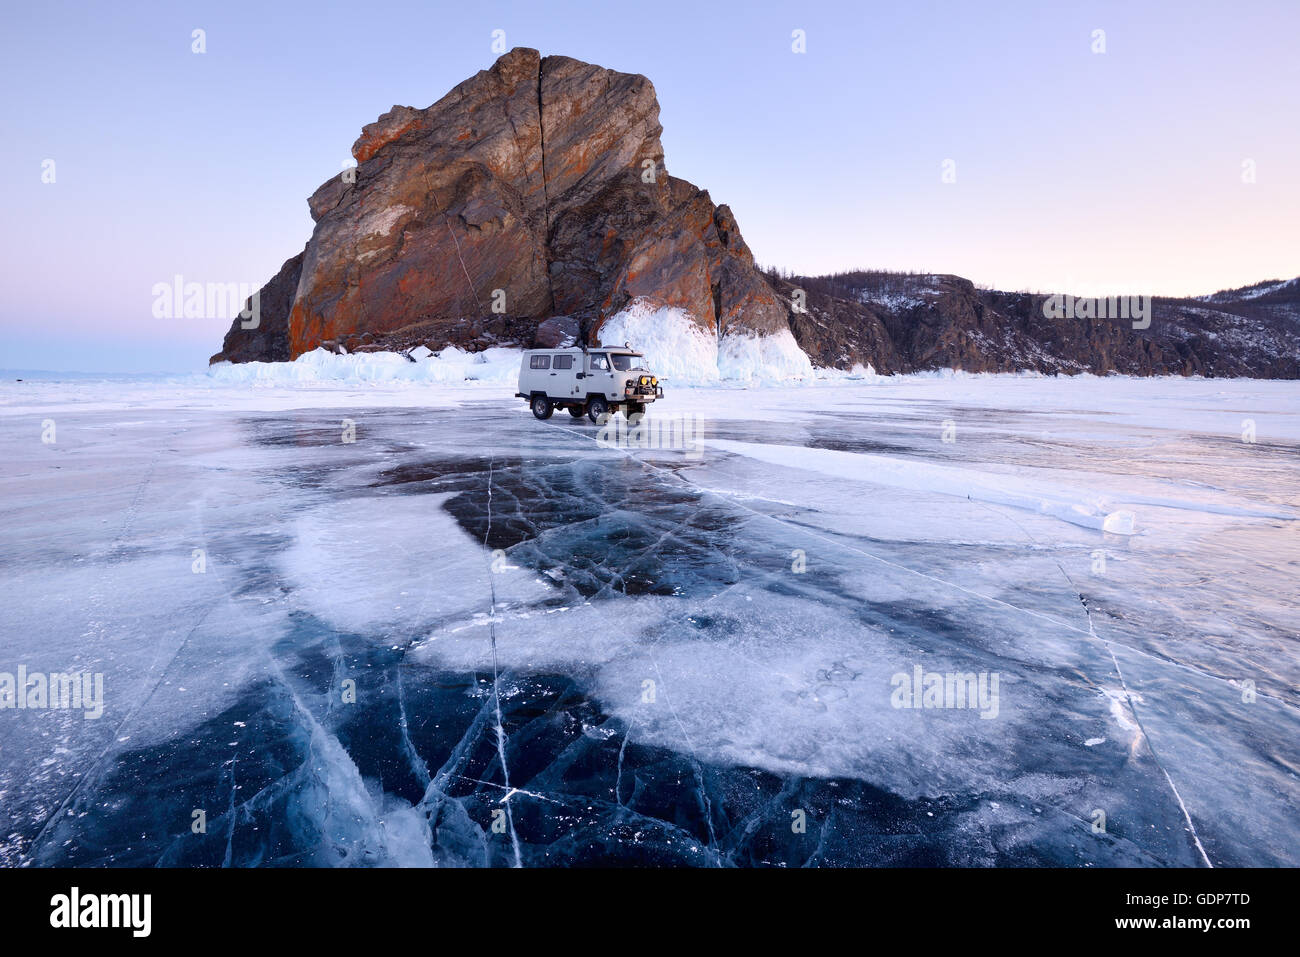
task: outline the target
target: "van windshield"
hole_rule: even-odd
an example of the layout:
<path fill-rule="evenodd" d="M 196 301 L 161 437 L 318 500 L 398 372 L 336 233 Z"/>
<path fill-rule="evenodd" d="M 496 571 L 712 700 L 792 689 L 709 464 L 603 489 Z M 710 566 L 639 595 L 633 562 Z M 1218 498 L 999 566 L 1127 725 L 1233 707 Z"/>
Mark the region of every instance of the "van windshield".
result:
<path fill-rule="evenodd" d="M 623 354 L 611 354 L 610 359 L 615 370 L 623 372 L 635 370 L 646 371 L 644 366 L 642 357 Z"/>

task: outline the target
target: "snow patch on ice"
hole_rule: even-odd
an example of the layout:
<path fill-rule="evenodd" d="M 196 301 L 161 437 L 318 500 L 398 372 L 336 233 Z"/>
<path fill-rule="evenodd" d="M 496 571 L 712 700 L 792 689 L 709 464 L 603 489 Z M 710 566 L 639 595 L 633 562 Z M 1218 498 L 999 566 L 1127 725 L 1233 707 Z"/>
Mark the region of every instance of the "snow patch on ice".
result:
<path fill-rule="evenodd" d="M 1135 520 L 1132 511 L 1111 509 L 1104 496 L 1083 488 L 1071 487 L 1013 474 L 937 464 L 883 454 L 850 452 L 832 449 L 723 440 L 704 440 L 703 445 L 747 457 L 772 465 L 805 470 L 839 478 L 893 488 L 921 490 L 1021 509 L 1085 528 L 1125 535 L 1135 534 Z M 1125 496 L 1128 501 L 1187 511 L 1247 517 L 1295 520 L 1298 516 L 1290 509 L 1236 505 L 1130 492 Z"/>
<path fill-rule="evenodd" d="M 281 574 L 294 588 L 294 602 L 340 631 L 407 637 L 451 616 L 469 618 L 483 613 L 482 624 L 488 621 L 491 570 L 479 544 L 467 536 L 442 506 L 449 496 L 432 494 L 418 497 L 364 499 L 350 502 L 344 514 L 334 507 L 305 510 L 288 527 L 296 540 L 281 556 Z M 515 567 L 495 574 L 498 613 L 520 600 L 534 601 L 548 593 L 527 570 Z"/>
<path fill-rule="evenodd" d="M 1009 475 L 983 473 L 977 470 L 902 459 L 886 455 L 848 452 L 826 449 L 720 440 L 706 440 L 704 445 L 746 456 L 771 464 L 813 471 L 826 475 L 896 488 L 919 489 L 1023 509 L 1087 528 L 1102 529 L 1104 514 L 1094 503 L 1065 494 L 1063 489 Z"/>
<path fill-rule="evenodd" d="M 1103 530 L 1112 534 L 1133 535 L 1137 531 L 1134 512 L 1122 510 L 1107 514 L 1103 524 Z"/>
<path fill-rule="evenodd" d="M 618 719 L 634 742 L 686 752 L 706 761 L 785 773 L 830 777 L 853 776 L 876 782 L 905 797 L 940 794 L 967 787 L 972 776 L 982 788 L 1010 774 L 1004 729 L 1027 721 L 1044 702 L 1035 689 L 1023 684 L 1014 699 L 1005 695 L 1000 722 L 983 722 L 962 710 L 928 712 L 923 725 L 913 712 L 891 706 L 890 677 L 919 652 L 897 637 L 839 616 L 835 609 L 740 583 L 709 600 L 708 615 L 719 627 L 707 631 L 680 619 L 680 599 L 648 595 L 620 601 L 614 628 L 608 604 L 587 602 L 572 613 L 520 621 L 508 617 L 496 626 L 501 667 L 535 673 L 576 671 L 586 677 L 602 707 Z M 485 668 L 488 652 L 481 632 L 456 633 L 450 621 L 410 653 L 414 662 L 458 672 Z M 641 698 L 647 678 L 654 682 L 657 703 L 649 704 Z M 971 757 L 963 767 L 950 761 L 955 750 Z"/>
<path fill-rule="evenodd" d="M 1127 694 L 1121 689 L 1102 689 L 1102 693 L 1109 701 L 1110 710 L 1112 717 L 1121 728 L 1127 731 L 1135 732 L 1139 730 L 1138 725 L 1128 717 L 1130 713 Z"/>

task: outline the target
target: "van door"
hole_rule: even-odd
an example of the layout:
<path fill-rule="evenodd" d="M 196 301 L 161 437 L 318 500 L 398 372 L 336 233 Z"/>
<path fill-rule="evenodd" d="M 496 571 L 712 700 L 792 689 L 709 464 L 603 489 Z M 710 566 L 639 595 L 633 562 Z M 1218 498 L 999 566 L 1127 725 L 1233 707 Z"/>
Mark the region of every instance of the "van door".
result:
<path fill-rule="evenodd" d="M 530 353 L 528 357 L 528 367 L 526 377 L 521 374 L 521 383 L 525 386 L 519 391 L 529 394 L 535 391 L 546 391 L 552 381 L 549 377 L 551 369 L 551 356 L 544 354 Z"/>
<path fill-rule="evenodd" d="M 590 353 L 588 357 L 588 378 L 596 381 L 587 383 L 587 392 L 598 392 L 607 397 L 612 389 L 613 375 L 608 357 L 603 353 Z"/>
<path fill-rule="evenodd" d="M 574 356 L 570 354 L 556 354 L 553 359 L 553 363 L 555 379 L 552 394 L 556 396 L 571 397 L 577 394 L 577 382 L 574 365 Z"/>

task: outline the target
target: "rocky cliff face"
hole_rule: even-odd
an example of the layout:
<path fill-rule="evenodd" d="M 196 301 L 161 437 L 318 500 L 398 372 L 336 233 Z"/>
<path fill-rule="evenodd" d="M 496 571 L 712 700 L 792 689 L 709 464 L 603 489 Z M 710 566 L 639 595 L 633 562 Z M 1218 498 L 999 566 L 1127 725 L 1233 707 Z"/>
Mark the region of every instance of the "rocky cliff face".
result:
<path fill-rule="evenodd" d="M 714 206 L 707 193 L 667 173 L 660 139 L 659 109 L 651 81 L 560 56 L 542 57 L 534 50 L 517 48 L 425 110 L 397 106 L 364 129 L 353 147 L 355 176 L 340 175 L 323 184 L 308 201 L 316 226 L 303 254 L 290 261 L 261 293 L 261 326 L 249 332 L 235 322 L 213 361 L 294 358 L 321 345 L 358 349 L 530 342 L 538 324 L 555 315 L 571 316 L 594 334 L 603 320 L 636 298 L 683 309 L 710 331 L 775 332 L 786 328 L 786 309 L 757 269 L 728 208 Z"/>
<path fill-rule="evenodd" d="M 802 290 L 807 309 L 791 312 L 790 323 L 797 341 L 815 364 L 843 368 L 870 364 L 880 373 L 895 373 L 953 368 L 972 372 L 1117 373 L 1136 375 L 1186 375 L 1300 378 L 1300 280 L 1275 281 L 1195 299 L 1154 298 L 1149 329 L 1135 329 L 1130 319 L 1048 317 L 1043 309 L 1047 296 L 982 289 L 957 276 L 856 272 L 832 276 L 768 278 L 790 304 L 796 302 L 796 290 Z"/>

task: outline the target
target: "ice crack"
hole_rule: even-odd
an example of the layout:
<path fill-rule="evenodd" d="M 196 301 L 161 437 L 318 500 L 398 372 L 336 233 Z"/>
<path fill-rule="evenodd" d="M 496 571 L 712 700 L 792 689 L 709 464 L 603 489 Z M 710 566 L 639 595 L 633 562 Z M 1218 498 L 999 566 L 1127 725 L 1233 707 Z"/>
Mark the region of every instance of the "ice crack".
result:
<path fill-rule="evenodd" d="M 496 573 L 489 567 L 490 602 L 489 633 L 492 655 L 493 677 L 493 698 L 496 722 L 497 749 L 506 793 L 503 799 L 508 828 L 511 839 L 515 867 L 522 867 L 522 857 L 509 799 L 514 792 L 510 784 L 506 755 L 506 740 L 500 706 L 499 687 L 499 670 L 495 629 L 496 611 L 495 580 L 491 577 Z M 487 480 L 487 505 L 486 526 L 483 545 L 486 551 L 490 539 L 492 516 L 492 487 L 494 464 L 494 459 L 489 464 Z"/>

